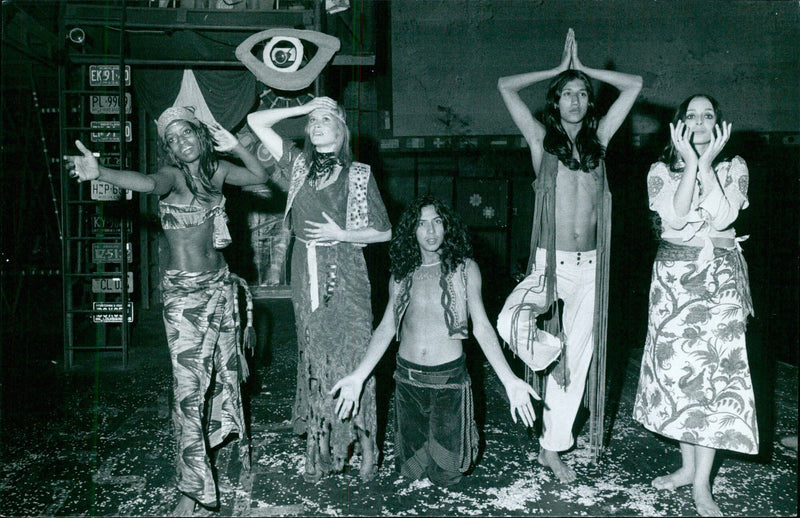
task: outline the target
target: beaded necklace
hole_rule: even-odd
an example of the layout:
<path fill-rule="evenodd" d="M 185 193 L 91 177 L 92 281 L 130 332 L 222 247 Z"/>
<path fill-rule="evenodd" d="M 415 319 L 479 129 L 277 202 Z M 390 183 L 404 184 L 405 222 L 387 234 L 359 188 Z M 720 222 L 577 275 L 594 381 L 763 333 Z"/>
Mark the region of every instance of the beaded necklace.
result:
<path fill-rule="evenodd" d="M 414 275 L 415 280 L 438 279 L 441 275 L 441 268 L 431 269 L 427 267 L 431 267 L 440 265 L 441 261 L 436 262 L 427 264 L 422 264 L 415 270 Z"/>

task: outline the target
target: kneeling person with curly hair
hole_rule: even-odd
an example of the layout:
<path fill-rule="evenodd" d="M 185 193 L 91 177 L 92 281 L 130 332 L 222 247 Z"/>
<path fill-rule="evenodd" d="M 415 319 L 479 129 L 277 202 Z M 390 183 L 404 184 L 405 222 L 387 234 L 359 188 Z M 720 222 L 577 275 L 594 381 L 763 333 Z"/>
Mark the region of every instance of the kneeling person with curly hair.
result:
<path fill-rule="evenodd" d="M 481 294 L 481 275 L 478 265 L 472 258 L 472 249 L 464 226 L 456 214 L 434 197 L 425 195 L 416 199 L 403 213 L 390 244 L 391 274 L 388 303 L 382 320 L 374 332 L 364 357 L 353 371 L 335 384 L 329 394 L 336 396 L 336 413 L 343 420 L 358 415 L 360 394 L 365 382 L 395 337 L 400 341 L 395 374 L 395 448 L 396 466 L 401 475 L 413 479 L 428 478 L 436 485 L 451 486 L 459 482 L 475 461 L 478 448 L 478 436 L 473 414 L 471 383 L 467 371 L 462 342 L 468 338 L 468 318 L 472 319 L 474 335 L 489 362 L 502 382 L 509 399 L 512 418 L 516 423 L 518 414 L 526 426 L 532 426 L 535 418 L 531 397 L 540 398 L 533 388 L 514 374 L 505 360 L 493 327 L 487 317 Z"/>

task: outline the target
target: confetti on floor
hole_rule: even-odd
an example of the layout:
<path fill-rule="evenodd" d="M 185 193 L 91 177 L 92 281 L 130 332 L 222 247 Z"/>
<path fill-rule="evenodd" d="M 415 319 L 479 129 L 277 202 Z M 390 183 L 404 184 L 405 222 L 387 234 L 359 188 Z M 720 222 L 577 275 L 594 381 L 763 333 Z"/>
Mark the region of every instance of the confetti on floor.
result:
<path fill-rule="evenodd" d="M 536 462 L 537 443 L 524 428 L 510 420 L 501 385 L 485 362 L 471 361 L 478 420 L 482 430 L 483 448 L 477 467 L 455 488 L 442 489 L 425 480 L 409 481 L 394 472 L 391 377 L 379 381 L 379 408 L 383 408 L 382 463 L 376 479 L 363 485 L 358 478 L 358 457 L 344 473 L 309 484 L 303 478 L 305 440 L 294 435 L 288 422 L 294 391 L 296 352 L 291 308 L 277 305 L 268 310 L 278 312 L 262 362 L 250 362 L 254 375 L 247 385 L 253 457 L 251 473 L 242 472 L 234 442 L 220 450 L 216 462 L 220 483 L 220 507 L 214 516 L 696 516 L 689 488 L 662 493 L 650 487 L 649 480 L 678 466 L 678 447 L 647 432 L 630 418 L 641 350 L 633 350 L 607 406 L 609 443 L 598 465 L 588 455 L 585 432 L 578 437 L 578 446 L 563 457 L 578 473 L 577 482 L 566 486 Z M 67 374 L 56 369 L 6 374 L 3 381 L 2 436 L 0 447 L 0 515 L 85 515 L 154 516 L 168 514 L 177 502 L 173 466 L 174 446 L 168 408 L 172 377 L 157 308 L 140 316 L 126 371 L 100 359 Z M 784 435 L 798 432 L 797 367 L 777 362 L 771 398 L 773 428 L 761 434 L 772 443 L 765 458 L 722 454 L 714 485 L 715 497 L 726 516 L 797 516 L 797 455 L 778 442 Z"/>

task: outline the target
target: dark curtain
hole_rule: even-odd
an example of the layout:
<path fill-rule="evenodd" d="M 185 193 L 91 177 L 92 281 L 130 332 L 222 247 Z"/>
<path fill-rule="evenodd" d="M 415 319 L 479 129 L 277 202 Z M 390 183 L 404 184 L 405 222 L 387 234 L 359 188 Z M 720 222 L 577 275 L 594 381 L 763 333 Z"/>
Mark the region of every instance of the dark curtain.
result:
<path fill-rule="evenodd" d="M 215 119 L 224 127 L 229 130 L 236 128 L 253 108 L 257 99 L 256 80 L 252 73 L 247 70 L 193 70 L 197 82 L 208 106 Z M 133 75 L 134 90 L 137 100 L 148 114 L 149 118 L 156 119 L 164 110 L 172 105 L 179 92 L 183 76 L 183 69 L 137 69 Z"/>

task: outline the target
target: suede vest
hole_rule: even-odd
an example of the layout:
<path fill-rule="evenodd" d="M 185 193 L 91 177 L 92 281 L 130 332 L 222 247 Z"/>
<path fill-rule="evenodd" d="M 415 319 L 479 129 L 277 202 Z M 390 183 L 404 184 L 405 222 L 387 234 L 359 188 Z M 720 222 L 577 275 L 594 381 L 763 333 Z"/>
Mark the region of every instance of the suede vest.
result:
<path fill-rule="evenodd" d="M 599 174 L 601 179 L 596 194 L 597 212 L 596 249 L 597 253 L 593 329 L 594 345 L 593 360 L 587 376 L 584 403 L 589 408 L 590 416 L 589 420 L 590 450 L 595 460 L 599 458 L 604 442 L 605 368 L 607 344 L 608 293 L 611 226 L 611 194 L 608 186 L 604 161 L 601 161 L 597 168 L 586 174 Z M 556 182 L 559 158 L 545 151 L 543 155 L 540 171 L 533 183 L 535 194 L 535 203 L 531 239 L 530 256 L 527 273 L 532 272 L 537 248 L 545 248 L 547 252 L 545 270 L 547 303 L 545 311 L 552 309 L 550 317 L 544 319 L 544 330 L 563 339 L 563 331 L 556 299 L 555 228 L 555 217 Z M 556 376 L 559 385 L 564 386 L 570 382 L 567 370 L 566 351 L 564 346 L 561 358 L 549 376 Z M 541 397 L 545 398 L 545 377 L 526 368 L 526 381 L 534 381 Z"/>
<path fill-rule="evenodd" d="M 455 339 L 468 339 L 468 312 L 466 290 L 466 265 L 462 263 L 453 271 L 446 275 L 442 274 L 439 279 L 439 284 L 442 289 L 441 303 L 444 313 L 445 320 L 450 338 Z M 399 342 L 402 319 L 410 301 L 413 276 L 413 271 L 397 283 L 397 292 L 393 309 L 396 326 L 396 337 Z"/>
<path fill-rule="evenodd" d="M 348 174 L 348 193 L 346 215 L 346 230 L 359 230 L 369 227 L 369 214 L 367 196 L 368 186 L 371 169 L 368 164 L 353 161 L 348 169 L 344 169 L 338 174 Z M 284 221 L 290 210 L 295 197 L 306 180 L 309 169 L 305 156 L 301 153 L 295 160 L 292 166 L 291 178 L 284 215 Z M 355 246 L 365 246 L 364 244 L 354 243 Z"/>
<path fill-rule="evenodd" d="M 558 158 L 544 150 L 540 171 L 532 185 L 535 192 L 535 197 L 529 260 L 526 274 L 530 274 L 534 266 L 537 248 L 544 248 L 547 252 L 545 269 L 547 302 L 545 312 L 556 301 L 555 222 L 556 181 L 558 169 Z M 611 197 L 605 173 L 604 161 L 601 161 L 595 169 L 586 173 L 600 176 L 600 180 L 596 194 L 597 200 L 597 262 L 595 320 L 596 340 L 605 341 L 605 324 L 607 301 L 608 277 L 608 255 L 610 251 L 611 209 Z M 561 331 L 560 315 L 558 311 L 553 311 L 551 317 L 545 321 L 545 330 L 557 336 Z M 598 326 L 598 316 L 605 322 Z"/>

